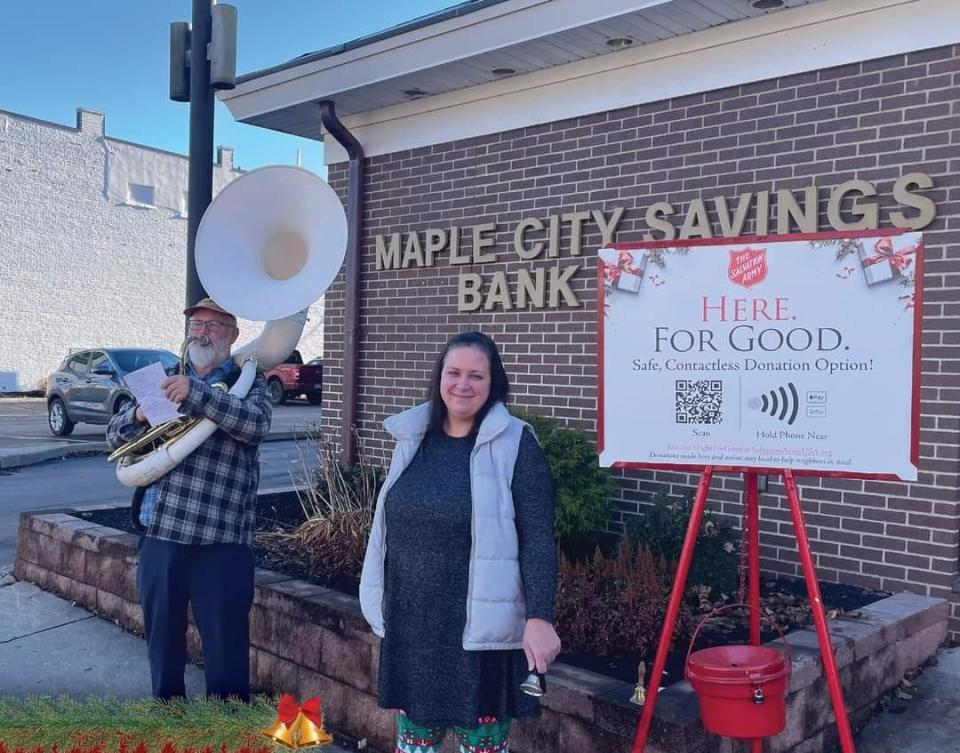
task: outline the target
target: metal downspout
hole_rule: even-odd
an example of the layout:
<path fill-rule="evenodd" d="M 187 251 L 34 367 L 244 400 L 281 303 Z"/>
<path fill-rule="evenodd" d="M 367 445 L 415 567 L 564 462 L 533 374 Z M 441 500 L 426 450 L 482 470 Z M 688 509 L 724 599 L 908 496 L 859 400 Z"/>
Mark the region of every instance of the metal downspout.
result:
<path fill-rule="evenodd" d="M 356 463 L 356 438 L 354 432 L 356 421 L 357 391 L 357 369 L 359 354 L 360 260 L 364 199 L 364 177 L 365 159 L 362 146 L 337 117 L 333 100 L 323 100 L 318 103 L 323 126 L 348 153 L 349 161 L 347 211 L 348 229 L 346 260 L 346 280 L 343 336 L 343 380 L 341 418 L 341 459 L 350 467 Z"/>

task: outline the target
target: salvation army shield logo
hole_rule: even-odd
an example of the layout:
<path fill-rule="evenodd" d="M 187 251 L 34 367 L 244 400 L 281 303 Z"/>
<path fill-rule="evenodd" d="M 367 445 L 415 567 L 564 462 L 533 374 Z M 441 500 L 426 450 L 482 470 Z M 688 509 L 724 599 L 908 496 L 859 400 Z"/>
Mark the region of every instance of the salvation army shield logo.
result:
<path fill-rule="evenodd" d="M 748 289 L 766 279 L 768 272 L 766 248 L 759 249 L 745 248 L 746 249 L 729 252 L 728 279 L 735 284 Z"/>

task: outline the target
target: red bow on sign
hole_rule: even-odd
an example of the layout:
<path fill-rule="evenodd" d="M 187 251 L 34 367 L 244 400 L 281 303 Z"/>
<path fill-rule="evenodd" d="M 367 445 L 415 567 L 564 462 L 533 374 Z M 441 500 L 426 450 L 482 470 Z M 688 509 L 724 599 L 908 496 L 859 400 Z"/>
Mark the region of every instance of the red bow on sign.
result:
<path fill-rule="evenodd" d="M 604 275 L 606 280 L 612 284 L 616 283 L 622 273 L 626 273 L 641 276 L 643 275 L 643 269 L 635 266 L 633 256 L 630 251 L 620 250 L 618 254 L 618 259 L 616 264 L 604 264 Z"/>
<path fill-rule="evenodd" d="M 316 725 L 321 725 L 321 717 L 320 713 L 321 703 L 319 697 L 311 697 L 300 707 L 296 698 L 289 694 L 283 694 L 278 704 L 277 711 L 278 717 L 280 721 L 289 726 L 294 722 L 299 712 Z"/>
<path fill-rule="evenodd" d="M 884 237 L 877 241 L 874 247 L 877 252 L 875 256 L 870 257 L 863 260 L 863 265 L 865 268 L 875 264 L 886 262 L 890 264 L 891 271 L 897 273 L 909 267 L 912 263 L 912 259 L 907 257 L 916 254 L 916 245 L 908 246 L 898 251 L 894 251 L 891 237 Z"/>

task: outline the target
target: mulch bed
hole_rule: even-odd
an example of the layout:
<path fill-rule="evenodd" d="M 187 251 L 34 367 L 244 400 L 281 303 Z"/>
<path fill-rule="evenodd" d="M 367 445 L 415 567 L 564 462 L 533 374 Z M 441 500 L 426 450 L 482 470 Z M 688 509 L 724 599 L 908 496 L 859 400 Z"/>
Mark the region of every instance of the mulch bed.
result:
<path fill-rule="evenodd" d="M 280 572 L 295 578 L 357 596 L 359 587 L 358 579 L 339 576 L 329 576 L 317 571 L 310 563 L 309 558 L 294 551 L 275 546 L 267 547 L 259 542 L 255 548 L 255 559 L 257 567 Z M 303 520 L 303 512 L 296 494 L 290 493 L 260 495 L 258 499 L 256 526 L 258 533 L 286 529 Z M 136 532 L 130 520 L 130 507 L 79 513 L 77 516 L 98 524 L 129 532 Z"/>
<path fill-rule="evenodd" d="M 340 576 L 331 577 L 317 570 L 306 555 L 289 548 L 273 544 L 265 546 L 259 541 L 254 551 L 257 566 L 356 596 L 358 592 L 358 579 Z M 803 580 L 778 577 L 761 580 L 762 605 L 774 614 L 788 636 L 790 631 L 813 625 L 806 597 L 806 588 Z M 652 669 L 654 656 L 632 655 L 600 656 L 583 652 L 565 652 L 560 657 L 564 663 L 635 684 L 639 661 L 645 660 L 648 674 Z M 287 529 L 304 519 L 296 493 L 259 496 L 257 514 L 257 531 L 264 532 Z M 843 614 L 856 615 L 858 609 L 891 594 L 840 584 L 821 582 L 820 587 L 826 611 L 832 616 Z M 733 643 L 748 643 L 749 637 L 746 614 L 732 611 L 709 620 L 698 639 L 697 648 Z M 102 525 L 133 532 L 128 508 L 117 508 L 111 510 L 80 513 L 79 516 Z M 683 665 L 688 645 L 677 642 L 668 654 L 663 686 L 683 680 Z M 762 622 L 762 641 L 771 640 L 779 636 L 767 623 Z"/>
<path fill-rule="evenodd" d="M 761 599 L 763 607 L 775 615 L 789 641 L 791 631 L 813 626 L 813 621 L 806 595 L 804 580 L 779 577 L 761 581 Z M 602 656 L 580 652 L 570 652 L 560 655 L 565 663 L 635 684 L 640 661 L 645 661 L 648 681 L 655 657 L 652 651 L 647 657 L 641 654 Z M 720 645 L 749 643 L 749 630 L 746 610 L 729 610 L 726 614 L 716 616 L 706 623 L 698 638 L 695 650 Z M 886 592 L 877 591 L 841 584 L 820 582 L 819 586 L 828 617 L 846 614 L 854 618 L 860 608 L 890 595 Z M 668 686 L 683 679 L 683 669 L 689 643 L 676 640 L 667 655 L 662 686 Z M 761 621 L 761 642 L 777 639 L 780 635 L 765 621 Z M 706 614 L 698 616 L 698 621 L 704 618 Z"/>

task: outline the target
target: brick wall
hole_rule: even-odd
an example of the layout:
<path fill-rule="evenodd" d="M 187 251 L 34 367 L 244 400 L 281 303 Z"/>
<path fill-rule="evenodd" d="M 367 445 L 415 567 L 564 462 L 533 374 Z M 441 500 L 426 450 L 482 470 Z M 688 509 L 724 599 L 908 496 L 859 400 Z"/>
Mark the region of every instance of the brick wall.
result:
<path fill-rule="evenodd" d="M 380 425 L 385 417 L 422 399 L 435 354 L 451 333 L 479 327 L 497 340 L 512 381 L 514 401 L 593 432 L 595 416 L 595 266 L 591 255 L 601 241 L 595 224 L 584 225 L 584 266 L 571 285 L 582 303 L 581 308 L 457 313 L 457 276 L 462 269 L 480 272 L 487 281 L 493 272 L 570 263 L 569 259 L 523 262 L 512 252 L 512 229 L 521 218 L 591 208 L 627 207 L 616 241 L 643 240 L 645 209 L 656 201 L 670 201 L 681 219 L 690 200 L 723 195 L 733 202 L 741 192 L 820 186 L 820 227 L 827 230 L 826 207 L 830 189 L 855 176 L 878 188 L 881 227 L 889 227 L 893 181 L 914 170 L 932 175 L 936 187 L 924 193 L 936 202 L 938 218 L 924 230 L 927 250 L 924 315 L 920 478 L 914 484 L 830 479 L 803 481 L 801 493 L 821 577 L 827 580 L 949 597 L 958 569 L 958 491 L 960 367 L 960 46 L 896 56 L 372 158 L 368 164 L 363 260 L 358 409 L 358 430 L 376 459 L 385 460 L 389 442 Z M 441 259 L 434 268 L 376 271 L 373 238 L 378 234 L 487 222 L 498 222 L 497 263 L 454 268 Z M 762 564 L 766 571 L 794 574 L 798 568 L 790 520 L 779 483 L 762 496 Z M 342 274 L 327 296 L 324 422 L 335 433 L 340 415 L 344 286 Z M 658 486 L 679 494 L 691 490 L 696 478 L 680 473 L 623 472 L 613 525 L 640 512 Z M 714 482 L 712 506 L 725 515 L 739 516 L 739 478 L 725 477 Z M 342 197 L 347 195 L 345 164 L 330 168 L 330 182 Z M 954 628 L 960 612 L 954 604 Z"/>

